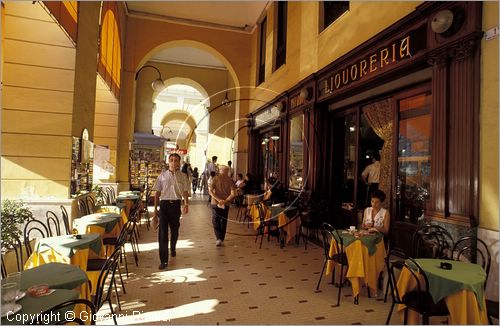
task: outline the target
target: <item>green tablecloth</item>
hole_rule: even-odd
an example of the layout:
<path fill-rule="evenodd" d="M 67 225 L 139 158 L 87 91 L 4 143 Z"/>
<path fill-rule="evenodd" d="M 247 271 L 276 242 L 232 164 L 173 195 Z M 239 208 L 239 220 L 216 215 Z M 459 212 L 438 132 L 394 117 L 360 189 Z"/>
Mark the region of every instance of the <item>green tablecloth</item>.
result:
<path fill-rule="evenodd" d="M 434 301 L 437 302 L 450 295 L 461 290 L 468 290 L 473 291 L 476 295 L 479 305 L 483 310 L 484 285 L 486 278 L 486 274 L 480 265 L 465 262 L 435 259 L 414 259 L 421 266 L 427 277 L 429 284 L 429 291 Z M 452 270 L 447 270 L 440 268 L 440 262 L 447 262 L 452 264 Z"/>
<path fill-rule="evenodd" d="M 277 217 L 280 213 L 284 212 L 287 217 L 290 218 L 296 215 L 296 207 L 291 206 L 287 207 L 275 206 L 271 206 L 271 218 L 277 218 Z"/>
<path fill-rule="evenodd" d="M 121 215 L 119 213 L 111 212 L 100 212 L 98 213 L 90 214 L 82 216 L 81 218 L 97 218 L 106 217 L 117 218 L 117 219 L 121 218 Z M 105 208 L 107 207 L 112 208 L 116 208 L 116 206 L 99 206 Z"/>
<path fill-rule="evenodd" d="M 84 249 L 89 248 L 93 251 L 99 256 L 102 245 L 102 242 L 99 234 L 95 233 L 89 234 L 81 234 L 82 238 L 80 239 L 73 238 L 73 235 L 68 235 L 38 239 L 35 249 L 36 252 L 42 252 L 47 249 L 52 248 L 60 254 L 71 258 L 75 253 L 76 249 Z"/>
<path fill-rule="evenodd" d="M 25 290 L 33 285 L 44 284 L 48 284 L 51 289 L 74 289 L 87 281 L 88 279 L 86 272 L 82 270 L 78 267 L 73 265 L 60 263 L 48 263 L 26 270 L 21 273 L 21 290 Z"/>
<path fill-rule="evenodd" d="M 120 191 L 119 194 L 119 196 L 136 195 L 141 195 L 141 191 Z"/>
<path fill-rule="evenodd" d="M 62 289 L 57 289 L 49 295 L 41 297 L 32 297 L 27 295 L 16 303 L 21 304 L 22 308 L 17 314 L 10 315 L 1 319 L 1 324 L 29 324 L 33 322 L 28 317 L 34 317 L 42 312 L 52 308 L 59 304 L 79 297 L 80 293 L 74 290 Z M 55 324 L 58 320 L 51 320 L 49 324 Z M 64 317 L 64 311 L 61 311 L 61 316 Z M 23 317 L 29 320 L 22 320 Z M 66 311 L 70 311 L 69 307 Z"/>
<path fill-rule="evenodd" d="M 120 214 L 108 213 L 97 213 L 95 214 L 87 215 L 73 221 L 76 223 L 79 233 L 84 234 L 86 230 L 88 225 L 95 225 L 104 228 L 106 233 L 108 233 L 112 231 L 118 222 L 120 218 Z M 106 216 L 106 214 L 111 215 L 111 214 L 114 216 Z"/>
<path fill-rule="evenodd" d="M 136 201 L 140 200 L 142 198 L 138 195 L 131 194 L 129 195 L 125 195 L 123 196 L 121 195 L 117 197 L 116 198 L 117 203 L 119 201 L 131 200 Z"/>
<path fill-rule="evenodd" d="M 338 231 L 345 247 L 349 246 L 352 243 L 356 240 L 360 240 L 363 244 L 368 249 L 368 253 L 371 257 L 375 254 L 376 250 L 376 246 L 383 238 L 383 233 L 378 233 L 360 236 L 361 237 L 356 237 L 352 234 L 345 231 Z"/>

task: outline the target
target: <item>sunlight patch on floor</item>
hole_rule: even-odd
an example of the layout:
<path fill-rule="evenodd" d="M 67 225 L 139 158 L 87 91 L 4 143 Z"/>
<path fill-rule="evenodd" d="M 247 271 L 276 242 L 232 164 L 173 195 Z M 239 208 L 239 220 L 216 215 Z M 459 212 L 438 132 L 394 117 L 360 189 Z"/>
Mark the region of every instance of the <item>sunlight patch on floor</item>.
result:
<path fill-rule="evenodd" d="M 206 281 L 206 278 L 198 277 L 204 272 L 198 269 L 192 268 L 185 268 L 183 269 L 176 269 L 152 273 L 152 277 L 149 280 L 153 283 L 184 283 L 191 282 Z"/>
<path fill-rule="evenodd" d="M 199 314 L 205 314 L 215 312 L 215 307 L 219 304 L 219 300 L 215 299 L 208 299 L 183 305 L 170 309 L 159 310 L 147 312 L 141 311 L 140 309 L 133 311 L 129 311 L 128 316 L 121 316 L 118 320 L 118 325 L 126 325 L 146 323 L 145 324 L 156 322 L 163 322 L 163 324 L 170 322 L 174 320 L 192 316 Z"/>

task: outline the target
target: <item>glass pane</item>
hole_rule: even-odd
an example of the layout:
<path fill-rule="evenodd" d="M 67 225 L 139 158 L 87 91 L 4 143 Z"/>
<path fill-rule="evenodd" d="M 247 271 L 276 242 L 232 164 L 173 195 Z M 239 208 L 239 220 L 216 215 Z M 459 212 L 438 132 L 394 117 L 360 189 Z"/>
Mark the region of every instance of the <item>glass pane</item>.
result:
<path fill-rule="evenodd" d="M 356 135 L 357 131 L 356 120 L 356 114 L 350 114 L 345 116 L 339 117 L 334 119 L 333 142 L 333 160 L 332 164 L 333 182 L 333 197 L 336 208 L 354 212 L 354 198 L 355 180 L 356 156 L 357 152 L 356 147 Z"/>
<path fill-rule="evenodd" d="M 289 155 L 290 159 L 289 166 L 289 188 L 302 188 L 303 184 L 303 163 L 304 143 L 303 128 L 304 124 L 304 120 L 303 115 L 301 115 L 291 119 L 290 126 L 290 151 Z"/>
<path fill-rule="evenodd" d="M 431 94 L 422 94 L 400 101 L 400 112 L 409 110 L 413 111 L 411 117 L 400 119 L 399 124 L 398 153 L 398 176 L 396 190 L 397 199 L 396 202 L 398 219 L 406 222 L 415 223 L 424 218 L 425 203 L 429 199 L 431 159 L 431 114 L 429 114 L 428 105 L 431 99 Z"/>
<path fill-rule="evenodd" d="M 279 153 L 280 143 L 280 133 L 279 129 L 275 129 L 261 136 L 261 141 L 260 139 L 262 158 L 261 165 L 261 169 L 263 177 L 262 183 L 266 180 L 271 177 L 279 178 L 279 159 L 280 151 Z"/>
<path fill-rule="evenodd" d="M 362 212 L 366 207 L 371 206 L 370 199 L 371 201 L 370 189 L 370 185 L 362 180 L 362 174 L 368 166 L 373 163 L 372 158 L 380 155 L 384 142 L 375 132 L 367 120 L 365 113 L 360 115 L 359 138 L 358 176 L 357 183 L 358 183 L 357 192 L 357 205 L 358 213 L 361 214 L 360 219 L 362 219 Z M 367 182 L 374 181 L 368 179 L 372 179 L 367 177 L 367 181 Z M 372 185 L 371 192 L 375 189 Z"/>

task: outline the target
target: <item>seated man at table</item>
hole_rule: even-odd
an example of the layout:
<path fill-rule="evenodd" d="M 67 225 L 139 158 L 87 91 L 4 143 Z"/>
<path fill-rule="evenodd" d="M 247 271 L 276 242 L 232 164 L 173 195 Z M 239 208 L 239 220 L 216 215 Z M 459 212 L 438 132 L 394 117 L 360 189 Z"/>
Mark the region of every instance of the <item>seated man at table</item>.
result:
<path fill-rule="evenodd" d="M 382 202 L 383 203 L 386 197 L 385 193 L 382 191 L 377 189 L 372 193 L 371 202 L 371 207 L 367 207 L 364 212 L 362 228 L 365 229 L 381 232 L 386 236 L 389 232 L 390 218 L 389 211 L 382 207 Z"/>

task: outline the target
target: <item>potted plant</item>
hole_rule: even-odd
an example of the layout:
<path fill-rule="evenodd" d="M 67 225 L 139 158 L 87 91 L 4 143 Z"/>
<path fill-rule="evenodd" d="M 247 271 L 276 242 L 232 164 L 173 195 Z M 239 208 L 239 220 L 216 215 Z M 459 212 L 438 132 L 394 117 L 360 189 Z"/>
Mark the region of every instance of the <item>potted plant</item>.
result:
<path fill-rule="evenodd" d="M 6 199 L 2 201 L 1 214 L 1 226 L 2 224 L 1 240 L 3 245 L 2 247 L 2 251 L 6 250 L 5 245 L 9 248 L 12 246 L 13 242 L 11 235 L 15 235 L 21 239 L 22 237 L 22 230 L 20 227 L 28 220 L 33 218 L 33 214 L 29 208 L 20 200 L 12 200 Z"/>

